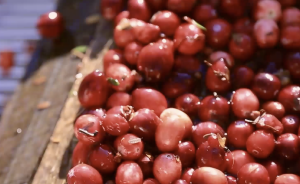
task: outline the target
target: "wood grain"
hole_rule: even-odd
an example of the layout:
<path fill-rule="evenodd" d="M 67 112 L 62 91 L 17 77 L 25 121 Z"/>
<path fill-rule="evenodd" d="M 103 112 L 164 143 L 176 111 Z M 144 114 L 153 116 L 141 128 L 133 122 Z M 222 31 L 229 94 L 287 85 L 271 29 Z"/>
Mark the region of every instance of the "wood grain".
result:
<path fill-rule="evenodd" d="M 44 92 L 45 87 L 47 84 L 47 82 L 38 86 L 32 86 L 32 80 L 28 80 L 27 82 L 21 84 L 18 88 L 8 104 L 5 109 L 1 118 L 0 131 L 0 147 L 4 148 L 6 149 L 1 149 L 0 158 L 0 183 L 3 183 L 4 178 L 7 174 L 10 162 L 15 155 L 17 147 L 21 141 L 33 116 L 37 104 L 41 96 Z M 52 75 L 52 71 L 55 65 L 55 62 L 47 62 L 33 77 L 33 78 L 40 75 L 46 76 L 48 78 Z M 23 130 L 18 135 L 17 129 Z"/>
<path fill-rule="evenodd" d="M 67 55 L 56 59 L 54 67 L 51 76 L 48 80 L 47 84 L 45 87 L 44 92 L 39 99 L 38 104 L 45 102 L 45 101 L 50 102 L 51 105 L 47 108 L 39 111 L 36 104 L 32 119 L 30 120 L 25 133 L 15 153 L 17 155 L 11 162 L 10 166 L 3 184 L 20 183 L 24 183 L 29 182 L 39 162 L 40 158 L 44 151 L 48 143 L 58 118 L 61 111 L 62 105 L 65 101 L 68 95 L 74 81 L 77 70 L 77 66 L 78 62 L 71 60 L 69 55 Z"/>
<path fill-rule="evenodd" d="M 59 172 L 60 174 L 61 165 L 63 161 L 63 157 L 71 142 L 73 137 L 73 124 L 79 110 L 80 105 L 76 95 L 70 95 L 66 102 L 58 122 L 56 126 L 53 134 L 52 139 L 58 142 L 49 142 L 47 148 L 34 178 L 32 184 L 39 184 L 43 183 L 48 184 L 61 184 L 65 182 L 65 176 L 60 177 Z M 103 55 L 108 49 L 112 43 L 111 39 L 107 43 L 104 48 L 96 59 L 88 59 L 83 62 L 83 66 L 80 73 L 84 76 L 96 69 L 102 70 L 102 59 Z M 78 78 L 75 82 L 72 88 L 72 91 L 78 91 L 79 86 L 83 78 Z"/>

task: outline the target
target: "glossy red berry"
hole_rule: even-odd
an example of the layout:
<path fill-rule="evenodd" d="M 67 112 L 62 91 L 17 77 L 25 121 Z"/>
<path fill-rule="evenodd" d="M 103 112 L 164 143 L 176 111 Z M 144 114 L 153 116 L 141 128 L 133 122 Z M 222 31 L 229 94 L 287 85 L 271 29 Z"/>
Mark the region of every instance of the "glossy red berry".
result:
<path fill-rule="evenodd" d="M 64 29 L 64 22 L 62 16 L 59 12 L 51 12 L 41 15 L 37 23 L 37 28 L 41 36 L 47 38 L 54 39 L 60 36 Z"/>
<path fill-rule="evenodd" d="M 107 83 L 107 79 L 105 75 L 101 72 L 97 70 L 93 72 L 84 77 L 79 87 L 78 94 L 78 98 L 82 106 L 86 108 L 91 108 L 95 107 L 97 108 L 103 106 L 106 101 L 108 97 L 109 93 L 109 84 Z"/>

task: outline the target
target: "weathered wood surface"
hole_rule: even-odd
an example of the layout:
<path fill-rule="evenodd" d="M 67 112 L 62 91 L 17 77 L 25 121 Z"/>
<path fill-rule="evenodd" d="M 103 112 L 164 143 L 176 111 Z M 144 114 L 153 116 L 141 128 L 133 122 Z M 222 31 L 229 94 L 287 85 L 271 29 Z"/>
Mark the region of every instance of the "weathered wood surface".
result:
<path fill-rule="evenodd" d="M 76 45 L 85 45 L 89 43 L 95 32 L 96 24 L 86 24 L 85 19 L 89 16 L 99 12 L 99 0 L 60 0 L 58 6 L 58 10 L 62 13 L 66 23 L 66 31 L 59 40 L 55 41 L 54 44 L 46 40 L 41 40 L 29 67 L 26 76 L 31 78 L 20 84 L 5 110 L 0 106 L 0 110 L 3 111 L 3 116 L 0 121 L 0 144 L 1 148 L 0 155 L 0 184 L 21 184 L 30 183 L 39 164 L 52 134 L 62 109 L 75 79 L 78 61 L 71 60 L 68 54 L 56 59 L 55 56 L 66 53 Z M 37 105 L 42 101 L 47 101 L 51 102 L 51 106 L 43 110 L 37 110 Z M 39 85 L 33 84 L 37 77 L 44 76 L 47 80 Z M 32 76 L 30 74 L 39 67 L 43 62 L 43 66 Z"/>
<path fill-rule="evenodd" d="M 74 81 L 78 63 L 69 59 L 70 56 L 67 55 L 46 63 L 32 78 L 23 84 L 21 84 L 12 100 L 5 109 L 1 122 L 0 129 L 0 146 L 2 147 L 0 155 L 0 169 L 1 167 L 0 183 L 4 183 L 9 184 L 26 182 L 31 178 L 31 174 L 35 169 L 41 155 L 42 155 L 50 137 L 60 113 L 63 104 Z M 37 105 L 44 101 L 48 101 L 52 104 L 49 108 L 42 110 L 38 110 Z M 35 80 L 41 76 L 45 77 L 46 80 L 44 84 L 36 85 Z M 18 129 L 20 133 L 16 133 Z"/>
<path fill-rule="evenodd" d="M 31 178 L 34 171 L 48 143 L 62 108 L 62 104 L 64 104 L 75 78 L 78 62 L 69 59 L 69 55 L 57 59 L 49 63 L 53 65 L 53 69 L 48 76 L 49 77 L 41 94 L 36 98 L 34 102 L 30 102 L 34 96 L 31 96 L 34 94 L 29 94 L 24 98 L 27 98 L 26 103 L 21 104 L 17 107 L 24 106 L 30 106 L 30 108 L 21 108 L 12 110 L 20 115 L 13 117 L 21 120 L 26 113 L 32 113 L 30 112 L 22 112 L 22 109 L 35 112 L 31 115 L 30 119 L 16 127 L 11 129 L 12 131 L 16 131 L 16 128 L 21 128 L 22 133 L 14 137 L 22 140 L 14 142 L 12 137 L 8 137 L 10 142 L 15 143 L 19 142 L 18 147 L 12 150 L 14 157 L 11 161 L 3 182 L 3 184 L 22 183 L 28 182 Z M 47 109 L 41 110 L 37 109 L 37 104 L 47 101 L 51 104 Z M 34 91 L 35 86 L 31 84 L 29 91 Z M 48 63 L 42 67 L 48 68 Z M 25 90 L 21 89 L 22 93 Z"/>
<path fill-rule="evenodd" d="M 69 146 L 72 144 L 73 132 L 73 124 L 78 112 L 80 108 L 80 105 L 76 95 L 71 94 L 67 100 L 51 138 L 55 141 L 50 141 L 33 180 L 32 184 L 61 184 L 65 183 L 66 175 L 70 165 L 70 158 L 72 151 L 72 146 Z M 93 59 L 87 58 L 83 62 L 83 66 L 80 73 L 84 76 L 92 71 L 96 69 L 102 70 L 102 59 L 103 55 L 109 48 L 112 44 L 112 40 L 110 39 L 112 36 L 112 32 L 108 26 L 111 26 L 106 22 L 101 19 L 97 31 L 97 35 L 91 47 L 91 55 L 97 56 Z M 75 82 L 72 88 L 72 91 L 76 92 L 83 78 L 78 78 Z"/>

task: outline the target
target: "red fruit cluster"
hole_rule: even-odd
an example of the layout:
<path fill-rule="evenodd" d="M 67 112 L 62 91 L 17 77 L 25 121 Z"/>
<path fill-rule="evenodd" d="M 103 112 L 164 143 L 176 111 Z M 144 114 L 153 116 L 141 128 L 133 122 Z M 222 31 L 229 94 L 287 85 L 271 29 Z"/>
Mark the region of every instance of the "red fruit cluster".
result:
<path fill-rule="evenodd" d="M 104 17 L 115 21 L 114 38 L 117 47 L 108 51 L 103 58 L 104 68 L 103 72 L 97 70 L 84 77 L 78 92 L 79 101 L 86 110 L 75 122 L 75 134 L 79 141 L 73 153 L 73 167 L 68 174 L 68 184 L 195 184 L 300 184 L 300 131 L 299 127 L 300 99 L 300 16 L 299 3 L 294 0 L 183 0 L 129 0 L 127 4 L 128 10 L 121 11 L 125 1 L 119 0 L 102 0 L 101 11 Z"/>

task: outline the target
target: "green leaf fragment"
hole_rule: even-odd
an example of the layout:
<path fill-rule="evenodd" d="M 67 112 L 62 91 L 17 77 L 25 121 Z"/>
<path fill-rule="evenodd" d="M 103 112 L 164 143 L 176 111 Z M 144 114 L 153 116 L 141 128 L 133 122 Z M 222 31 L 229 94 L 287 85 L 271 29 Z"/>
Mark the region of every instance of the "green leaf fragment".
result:
<path fill-rule="evenodd" d="M 111 84 L 115 86 L 119 86 L 120 84 L 118 80 L 116 79 L 111 78 L 107 78 L 107 81 Z"/>
<path fill-rule="evenodd" d="M 72 51 L 78 52 L 85 53 L 88 47 L 84 45 L 79 46 L 75 47 Z"/>

